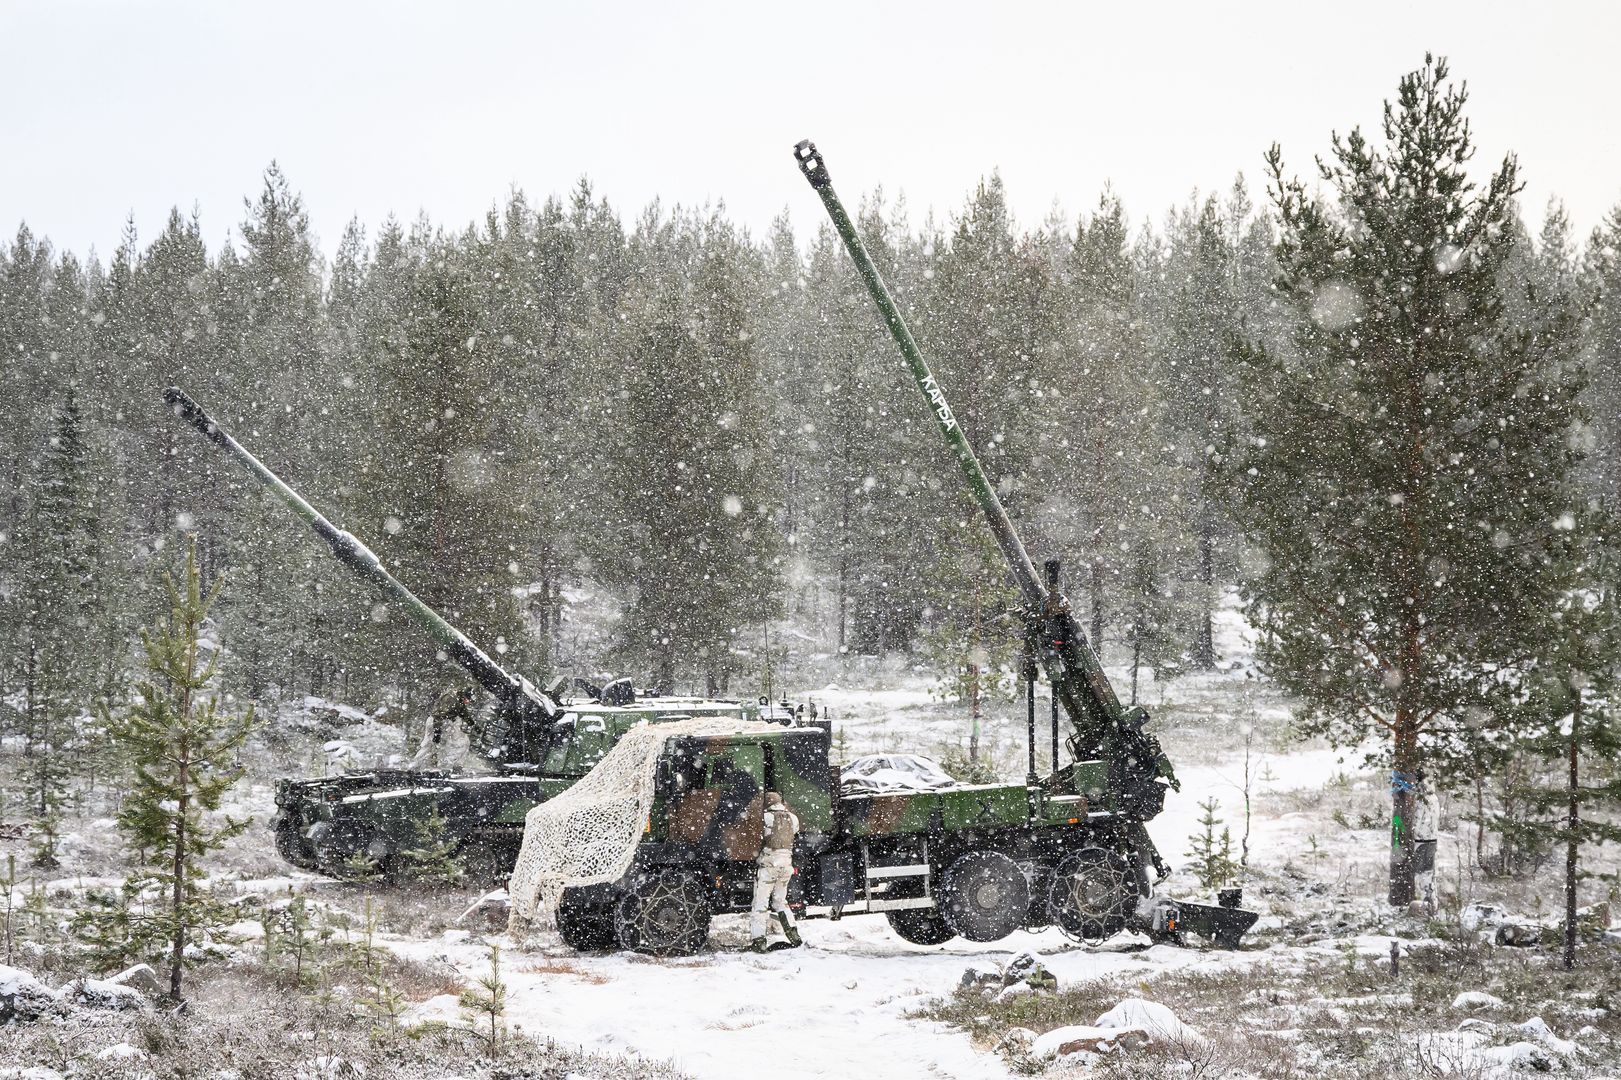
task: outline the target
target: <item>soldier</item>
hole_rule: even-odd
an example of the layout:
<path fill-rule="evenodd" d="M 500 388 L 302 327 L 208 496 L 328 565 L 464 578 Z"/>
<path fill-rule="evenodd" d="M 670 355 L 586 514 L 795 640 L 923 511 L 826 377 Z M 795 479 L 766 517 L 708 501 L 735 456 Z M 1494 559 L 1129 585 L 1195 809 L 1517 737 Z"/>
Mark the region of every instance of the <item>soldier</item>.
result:
<path fill-rule="evenodd" d="M 779 792 L 767 792 L 765 797 L 766 811 L 763 816 L 762 848 L 757 859 L 757 873 L 750 919 L 751 949 L 756 952 L 767 952 L 768 914 L 774 915 L 781 926 L 789 948 L 800 947 L 802 940 L 787 902 L 787 889 L 793 873 L 792 852 L 794 840 L 800 829 L 799 819 L 785 805 Z"/>
<path fill-rule="evenodd" d="M 470 730 L 472 719 L 473 690 L 465 684 L 445 691 L 437 700 L 424 731 L 422 741 L 411 763 L 414 768 L 431 762 L 436 768 L 443 765 L 443 746 L 446 729 L 451 721 L 455 721 L 463 730 Z"/>

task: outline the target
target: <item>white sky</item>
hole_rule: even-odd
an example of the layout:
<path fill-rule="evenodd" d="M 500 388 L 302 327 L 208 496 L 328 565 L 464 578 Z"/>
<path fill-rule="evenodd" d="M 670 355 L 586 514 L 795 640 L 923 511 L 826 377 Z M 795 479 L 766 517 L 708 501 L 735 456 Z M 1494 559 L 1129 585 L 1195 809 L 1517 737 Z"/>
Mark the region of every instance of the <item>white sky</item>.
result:
<path fill-rule="evenodd" d="M 816 139 L 847 202 L 877 186 L 906 195 L 914 221 L 959 207 L 979 177 L 999 167 L 1022 224 L 1037 226 L 1055 202 L 1069 214 L 1088 209 L 1111 180 L 1140 226 L 1197 188 L 1224 190 L 1242 169 L 1259 195 L 1262 152 L 1275 139 L 1303 175 L 1335 129 L 1376 125 L 1381 103 L 1428 49 L 1447 56 L 1470 88 L 1482 172 L 1511 148 L 1519 151 L 1533 226 L 1550 194 L 1564 198 L 1581 237 L 1620 199 L 1621 6 L 1610 2 L 1329 4 L 932 2 L 405 2 L 0 0 L 0 229 L 7 238 L 21 219 L 61 247 L 109 254 L 130 211 L 145 242 L 154 237 L 170 206 L 198 207 L 211 248 L 226 239 L 273 157 L 302 192 L 324 250 L 331 252 L 348 217 L 358 214 L 373 232 L 387 212 L 458 226 L 479 217 L 514 184 L 536 197 L 568 190 L 583 173 L 628 218 L 654 197 L 690 204 L 723 199 L 732 217 L 759 233 L 787 206 L 802 236 L 822 212 L 790 158 L 795 140 Z"/>

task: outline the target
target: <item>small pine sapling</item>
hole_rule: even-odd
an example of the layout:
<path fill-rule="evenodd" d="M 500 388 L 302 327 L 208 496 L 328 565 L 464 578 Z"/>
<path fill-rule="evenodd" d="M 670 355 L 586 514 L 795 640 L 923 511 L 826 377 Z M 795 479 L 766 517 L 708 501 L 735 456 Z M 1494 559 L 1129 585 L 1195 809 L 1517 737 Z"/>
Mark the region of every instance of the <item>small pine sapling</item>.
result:
<path fill-rule="evenodd" d="M 16 857 L 14 852 L 8 852 L 6 858 L 6 875 L 2 883 L 5 890 L 5 905 L 3 925 L 4 944 L 6 961 L 7 966 L 12 965 L 16 940 L 14 927 L 15 893 L 18 882 L 16 871 Z"/>
<path fill-rule="evenodd" d="M 507 988 L 501 976 L 499 945 L 490 945 L 488 970 L 476 980 L 474 985 L 464 991 L 460 998 L 461 1007 L 470 1014 L 479 1037 L 485 1041 L 489 1057 L 493 1059 L 498 1056 L 504 1027 Z M 484 1034 L 482 1027 L 487 1021 L 489 1034 Z"/>
<path fill-rule="evenodd" d="M 412 821 L 417 845 L 401 852 L 407 875 L 415 879 L 451 885 L 460 883 L 465 871 L 456 856 L 457 844 L 449 834 L 447 821 L 435 806 L 428 814 Z"/>
<path fill-rule="evenodd" d="M 1193 860 L 1192 871 L 1204 889 L 1215 889 L 1229 881 L 1235 874 L 1237 867 L 1232 857 L 1232 844 L 1230 831 L 1217 815 L 1219 801 L 1213 797 L 1198 804 L 1203 813 L 1198 823 L 1202 830 L 1190 840 L 1191 846 L 1186 855 Z"/>
<path fill-rule="evenodd" d="M 364 884 L 376 882 L 382 879 L 384 875 L 379 862 L 363 851 L 356 851 L 347 856 L 342 862 L 341 880 L 353 884 Z"/>
<path fill-rule="evenodd" d="M 370 898 L 366 901 L 363 944 L 361 948 L 367 991 L 361 1002 L 371 1014 L 388 1024 L 393 1024 L 403 1012 L 406 1004 L 404 995 L 393 988 L 388 980 L 386 962 L 387 950 L 375 944 L 376 921 Z"/>
<path fill-rule="evenodd" d="M 241 833 L 250 822 L 225 816 L 220 824 L 209 823 L 203 815 L 218 811 L 224 796 L 239 778 L 238 753 L 255 726 L 251 708 L 241 717 L 221 713 L 218 698 L 204 696 L 216 673 L 218 650 L 210 650 L 205 660 L 201 641 L 210 607 L 219 589 L 202 594 L 194 540 L 188 547 L 182 584 L 166 576 L 169 610 L 153 632 L 142 632 L 148 678 L 137 687 L 137 702 L 122 715 L 106 717 L 108 733 L 134 766 L 132 786 L 117 820 L 131 847 L 142 851 L 142 865 L 125 886 L 136 895 L 150 891 L 164 898 L 161 904 L 131 914 L 132 937 L 144 947 L 167 945 L 170 998 L 180 1001 L 186 944 L 196 935 L 236 919 L 202 884 L 201 858 Z"/>
<path fill-rule="evenodd" d="M 111 968 L 124 966 L 143 950 L 134 937 L 135 915 L 144 900 L 127 884 L 118 888 L 93 890 L 86 895 L 84 904 L 70 921 L 70 932 L 77 941 L 86 948 L 98 967 Z"/>
<path fill-rule="evenodd" d="M 292 959 L 294 986 L 303 986 L 305 981 L 305 967 L 313 952 L 315 944 L 306 901 L 302 894 L 291 896 L 286 912 L 285 930 L 283 934 L 285 950 Z"/>

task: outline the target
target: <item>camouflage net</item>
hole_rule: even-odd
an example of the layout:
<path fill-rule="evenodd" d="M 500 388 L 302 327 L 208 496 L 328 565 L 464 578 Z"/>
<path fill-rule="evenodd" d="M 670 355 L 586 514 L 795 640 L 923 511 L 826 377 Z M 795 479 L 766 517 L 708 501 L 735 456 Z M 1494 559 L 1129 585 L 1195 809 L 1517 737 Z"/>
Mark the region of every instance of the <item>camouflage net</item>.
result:
<path fill-rule="evenodd" d="M 637 726 L 624 734 L 591 772 L 560 795 L 531 809 L 526 816 L 522 846 L 509 883 L 509 933 L 520 938 L 533 930 L 555 928 L 558 904 L 565 889 L 619 881 L 630 867 L 653 804 L 656 767 L 667 739 L 684 736 L 717 736 L 782 730 L 778 725 L 721 717 L 705 717 Z"/>

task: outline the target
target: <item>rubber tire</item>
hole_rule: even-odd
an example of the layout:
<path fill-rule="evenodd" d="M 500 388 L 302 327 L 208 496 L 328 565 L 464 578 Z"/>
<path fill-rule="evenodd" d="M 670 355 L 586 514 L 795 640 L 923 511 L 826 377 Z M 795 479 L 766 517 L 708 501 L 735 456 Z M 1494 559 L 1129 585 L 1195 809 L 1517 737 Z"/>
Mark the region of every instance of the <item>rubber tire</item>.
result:
<path fill-rule="evenodd" d="M 1098 847 L 1088 847 L 1070 853 L 1060 862 L 1051 875 L 1048 892 L 1048 913 L 1051 923 L 1072 939 L 1088 945 L 1096 945 L 1124 929 L 1136 904 L 1140 887 L 1130 862 L 1118 852 Z M 1116 894 L 1111 902 L 1102 891 L 1094 901 L 1101 906 L 1100 914 L 1082 917 L 1072 907 L 1070 877 L 1078 873 L 1086 873 L 1095 868 L 1099 884 L 1114 882 Z"/>
<path fill-rule="evenodd" d="M 470 884 L 482 887 L 492 887 L 503 883 L 510 877 L 516 858 L 516 852 L 498 841 L 483 839 L 469 839 L 460 844 L 455 853 L 455 860 L 462 868 L 466 881 Z"/>
<path fill-rule="evenodd" d="M 317 870 L 319 865 L 314 849 L 301 834 L 294 823 L 278 815 L 274 822 L 274 837 L 277 850 L 284 860 L 298 868 L 308 870 Z"/>
<path fill-rule="evenodd" d="M 709 898 L 701 883 L 691 875 L 674 870 L 642 876 L 615 904 L 613 911 L 615 934 L 621 947 L 658 956 L 677 956 L 692 955 L 702 950 L 707 942 L 711 913 Z"/>
<path fill-rule="evenodd" d="M 948 926 L 965 939 L 977 942 L 1000 940 L 1023 926 L 1030 902 L 1030 887 L 1025 875 L 1011 858 L 997 851 L 977 850 L 960 855 L 947 869 L 938 903 Z"/>
<path fill-rule="evenodd" d="M 922 946 L 940 945 L 955 937 L 956 933 L 937 909 L 917 908 L 892 910 L 884 913 L 892 931 L 904 940 Z"/>
<path fill-rule="evenodd" d="M 571 902 L 569 892 L 565 891 L 557 910 L 557 927 L 564 944 L 578 952 L 601 952 L 611 950 L 616 942 L 615 922 L 612 906 L 591 905 Z"/>

